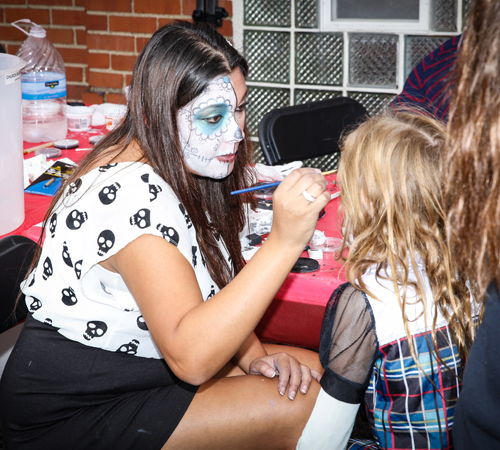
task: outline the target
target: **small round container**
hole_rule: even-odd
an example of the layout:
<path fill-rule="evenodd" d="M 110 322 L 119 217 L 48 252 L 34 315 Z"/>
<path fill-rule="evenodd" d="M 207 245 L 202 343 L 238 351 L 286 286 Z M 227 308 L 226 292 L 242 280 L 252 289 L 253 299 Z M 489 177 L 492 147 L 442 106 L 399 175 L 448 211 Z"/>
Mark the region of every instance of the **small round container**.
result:
<path fill-rule="evenodd" d="M 87 131 L 91 128 L 92 122 L 92 116 L 94 112 L 94 109 L 89 107 L 83 106 L 78 106 L 74 107 L 68 107 L 66 111 L 68 128 L 71 131 L 80 132 Z"/>
<path fill-rule="evenodd" d="M 101 110 L 105 116 L 106 128 L 110 131 L 118 127 L 118 126 L 125 117 L 127 112 L 127 106 L 121 105 L 107 104 L 109 105 L 102 105 Z"/>
<path fill-rule="evenodd" d="M 54 158 L 61 156 L 61 149 L 55 148 L 40 148 L 42 149 L 38 149 L 35 151 L 35 155 L 45 155 L 47 159 Z"/>
<path fill-rule="evenodd" d="M 320 245 L 315 245 L 311 243 L 310 244 L 310 249 L 313 250 L 320 250 L 324 253 L 331 253 L 338 252 L 341 248 L 343 240 L 339 238 L 330 237 L 326 237 L 326 238 L 325 242 Z"/>

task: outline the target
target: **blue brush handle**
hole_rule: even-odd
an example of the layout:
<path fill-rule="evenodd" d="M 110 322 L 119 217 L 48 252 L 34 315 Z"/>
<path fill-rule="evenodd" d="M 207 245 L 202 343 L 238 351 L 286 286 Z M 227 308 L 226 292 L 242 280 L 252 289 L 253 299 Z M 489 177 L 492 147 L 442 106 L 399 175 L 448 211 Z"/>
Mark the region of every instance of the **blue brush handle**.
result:
<path fill-rule="evenodd" d="M 235 195 L 239 194 L 253 191 L 262 190 L 273 187 L 277 186 L 282 182 L 280 181 L 272 183 L 271 183 L 252 187 L 240 190 L 233 191 L 232 190 L 231 195 Z"/>

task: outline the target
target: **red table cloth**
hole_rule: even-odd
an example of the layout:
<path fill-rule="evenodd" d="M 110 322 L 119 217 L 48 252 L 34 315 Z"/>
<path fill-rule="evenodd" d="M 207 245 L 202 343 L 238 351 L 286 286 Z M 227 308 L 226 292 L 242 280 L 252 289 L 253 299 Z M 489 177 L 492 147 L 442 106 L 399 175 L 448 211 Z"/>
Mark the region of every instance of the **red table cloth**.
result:
<path fill-rule="evenodd" d="M 343 265 L 335 260 L 334 254 L 323 252 L 323 260 L 317 260 L 320 264 L 320 270 L 312 273 L 290 273 L 272 302 L 256 329 L 257 334 L 263 342 L 280 343 L 315 349 L 319 348 L 321 324 L 326 305 L 332 293 L 338 286 L 346 281 Z M 340 205 L 340 197 L 331 200 L 325 209 L 326 213 L 317 223 L 316 229 L 324 231 L 326 236 L 339 238 L 341 235 L 340 218 L 337 213 Z M 336 176 L 327 176 L 329 189 L 332 193 L 338 190 L 331 185 Z M 308 256 L 306 251 L 301 256 Z"/>

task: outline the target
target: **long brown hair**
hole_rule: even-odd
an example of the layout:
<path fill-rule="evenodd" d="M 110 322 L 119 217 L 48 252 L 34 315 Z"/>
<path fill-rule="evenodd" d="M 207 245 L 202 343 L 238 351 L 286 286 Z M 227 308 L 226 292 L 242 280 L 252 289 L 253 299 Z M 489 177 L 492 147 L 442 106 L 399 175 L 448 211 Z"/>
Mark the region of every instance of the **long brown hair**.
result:
<path fill-rule="evenodd" d="M 168 183 L 185 208 L 195 227 L 199 246 L 212 279 L 221 288 L 228 284 L 234 275 L 240 271 L 244 264 L 238 233 L 244 226 L 245 217 L 242 197 L 229 195 L 231 191 L 248 187 L 251 181 L 249 165 L 252 161 L 251 144 L 245 128 L 245 138 L 239 145 L 232 174 L 225 179 L 217 180 L 205 178 L 191 174 L 185 164 L 178 135 L 177 113 L 179 109 L 201 94 L 210 81 L 217 76 L 228 74 L 239 67 L 245 77 L 249 71 L 246 60 L 210 25 L 177 21 L 156 31 L 139 56 L 135 64 L 129 94 L 127 115 L 122 124 L 106 136 L 83 160 L 67 183 L 74 181 L 98 161 L 107 157 L 112 153 L 117 157 L 132 143 L 139 145 L 145 162 Z M 230 255 L 232 267 L 228 266 L 218 246 L 221 237 Z M 60 189 L 45 218 L 45 222 L 49 218 L 64 189 Z M 38 263 L 38 254 L 32 267 Z"/>
<path fill-rule="evenodd" d="M 445 127 L 439 122 L 427 116 L 399 112 L 395 114 L 388 113 L 368 120 L 347 136 L 344 142 L 339 174 L 341 184 L 344 236 L 353 236 L 346 259 L 346 275 L 350 283 L 373 295 L 360 277 L 371 267 L 375 266 L 377 276 L 388 279 L 393 283 L 395 293 L 400 305 L 408 339 L 412 341 L 409 325 L 407 292 L 410 286 L 416 291 L 418 301 L 422 304 L 425 322 L 430 307 L 427 303 L 423 281 L 419 275 L 418 262 L 423 264 L 434 298 L 432 326 L 427 326 L 431 331 L 434 348 L 438 348 L 436 336 L 436 322 L 438 309 L 448 322 L 456 344 L 461 354 L 466 355 L 471 343 L 471 329 L 464 325 L 465 321 L 460 315 L 461 303 L 470 302 L 470 295 L 466 283 L 453 272 L 450 252 L 445 233 L 445 214 L 443 208 L 441 166 L 445 140 Z M 415 273 L 416 282 L 410 279 L 411 270 Z"/>
<path fill-rule="evenodd" d="M 457 61 L 456 86 L 450 109 L 448 128 L 449 136 L 445 166 L 445 195 L 447 211 L 448 233 L 453 252 L 453 259 L 459 269 L 467 274 L 472 289 L 478 293 L 481 303 L 488 285 L 493 279 L 500 281 L 499 259 L 500 245 L 500 60 L 500 2 L 496 0 L 474 0 L 471 5 L 460 55 Z"/>

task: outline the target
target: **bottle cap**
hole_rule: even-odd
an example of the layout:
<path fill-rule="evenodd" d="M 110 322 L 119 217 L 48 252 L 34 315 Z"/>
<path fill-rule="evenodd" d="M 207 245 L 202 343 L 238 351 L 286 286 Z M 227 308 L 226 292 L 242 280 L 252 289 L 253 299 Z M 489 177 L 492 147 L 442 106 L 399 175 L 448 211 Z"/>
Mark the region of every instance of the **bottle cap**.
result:
<path fill-rule="evenodd" d="M 46 36 L 46 32 L 44 28 L 28 19 L 20 19 L 10 24 L 12 25 L 27 35 L 39 38 L 45 38 Z M 18 23 L 24 23 L 31 24 L 32 26 L 29 34 L 22 28 L 20 26 L 16 25 Z"/>
<path fill-rule="evenodd" d="M 30 36 L 33 36 L 39 38 L 45 38 L 46 36 L 46 32 L 44 28 L 43 27 L 32 22 L 33 25 L 30 30 Z"/>

